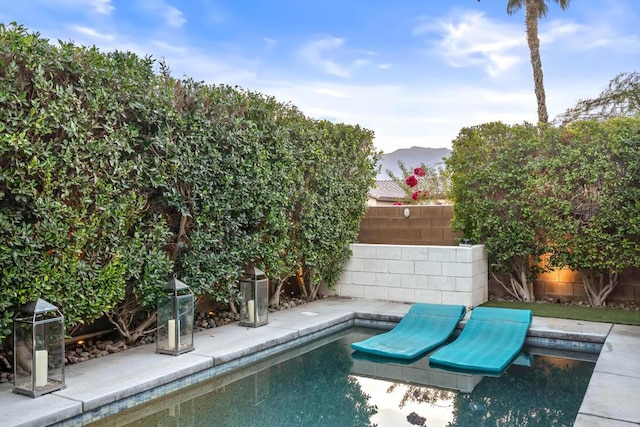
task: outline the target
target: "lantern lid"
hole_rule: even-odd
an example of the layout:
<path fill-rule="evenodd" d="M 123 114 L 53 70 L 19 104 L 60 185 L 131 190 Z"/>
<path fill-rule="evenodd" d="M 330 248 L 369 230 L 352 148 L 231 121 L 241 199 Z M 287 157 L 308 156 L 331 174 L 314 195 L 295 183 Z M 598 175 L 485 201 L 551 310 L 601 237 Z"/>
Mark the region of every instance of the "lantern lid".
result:
<path fill-rule="evenodd" d="M 35 301 L 25 304 L 22 309 L 22 313 L 33 314 L 41 314 L 58 310 L 58 307 L 38 297 L 37 301 Z"/>
<path fill-rule="evenodd" d="M 266 273 L 263 271 L 254 266 L 246 266 L 244 270 L 244 274 L 248 276 L 257 277 L 262 277 L 260 276 L 266 277 Z"/>
<path fill-rule="evenodd" d="M 165 290 L 174 291 L 179 291 L 190 290 L 190 289 L 186 284 L 174 277 L 170 280 L 169 280 L 165 286 Z"/>

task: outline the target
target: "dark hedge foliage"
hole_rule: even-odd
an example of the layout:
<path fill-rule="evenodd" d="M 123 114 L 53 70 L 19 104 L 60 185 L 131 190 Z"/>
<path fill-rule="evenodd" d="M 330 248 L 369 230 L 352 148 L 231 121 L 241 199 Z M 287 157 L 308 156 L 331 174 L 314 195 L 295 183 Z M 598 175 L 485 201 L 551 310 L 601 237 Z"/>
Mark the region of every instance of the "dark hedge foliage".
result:
<path fill-rule="evenodd" d="M 589 301 L 595 305 L 602 305 L 617 283 L 618 274 L 626 268 L 640 265 L 640 120 L 636 118 L 615 118 L 599 121 L 576 121 L 565 127 L 557 127 L 490 123 L 462 130 L 453 144 L 453 153 L 446 163 L 453 172 L 451 197 L 454 201 L 454 226 L 475 242 L 486 244 L 493 276 L 518 300 L 534 301 L 533 280 L 542 268 L 567 267 L 581 272 Z M 544 256 L 549 262 L 540 263 Z"/>
<path fill-rule="evenodd" d="M 375 179 L 377 158 L 370 131 L 353 126 L 309 119 L 294 107 L 267 96 L 235 87 L 210 85 L 190 79 L 176 80 L 163 64 L 126 52 L 106 52 L 61 42 L 56 45 L 16 24 L 0 25 L 0 272 L 0 339 L 7 334 L 17 307 L 39 296 L 63 308 L 69 328 L 107 315 L 129 341 L 134 341 L 153 323 L 156 297 L 169 277 L 174 273 L 197 293 L 226 303 L 237 300 L 237 279 L 244 265 L 254 262 L 276 281 L 283 281 L 303 268 L 314 278 L 311 288 L 322 282 L 333 285 L 353 242 L 366 205 L 367 190 Z"/>

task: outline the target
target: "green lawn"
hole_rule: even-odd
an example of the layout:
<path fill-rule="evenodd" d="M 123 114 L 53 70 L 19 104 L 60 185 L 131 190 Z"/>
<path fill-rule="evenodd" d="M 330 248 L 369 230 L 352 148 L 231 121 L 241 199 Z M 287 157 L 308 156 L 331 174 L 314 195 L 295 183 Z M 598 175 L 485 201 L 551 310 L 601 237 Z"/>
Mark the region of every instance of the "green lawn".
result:
<path fill-rule="evenodd" d="M 589 321 L 610 323 L 634 325 L 640 326 L 640 312 L 631 310 L 600 308 L 547 303 L 534 303 L 501 301 L 490 301 L 481 305 L 485 307 L 493 307 L 523 309 L 527 309 L 531 310 L 534 316 L 560 318 Z"/>

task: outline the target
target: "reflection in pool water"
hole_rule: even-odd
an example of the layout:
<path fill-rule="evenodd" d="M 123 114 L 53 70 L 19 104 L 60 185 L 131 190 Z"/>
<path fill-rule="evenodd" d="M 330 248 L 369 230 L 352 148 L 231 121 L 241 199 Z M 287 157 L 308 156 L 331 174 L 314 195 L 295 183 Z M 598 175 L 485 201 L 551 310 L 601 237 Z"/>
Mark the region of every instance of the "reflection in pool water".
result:
<path fill-rule="evenodd" d="M 535 356 L 530 366 L 512 365 L 500 378 L 461 375 L 428 367 L 427 357 L 410 365 L 379 363 L 351 358 L 350 343 L 381 331 L 357 329 L 341 333 L 324 345 L 303 354 L 304 349 L 293 350 L 262 363 L 178 392 L 152 403 L 100 421 L 95 425 L 142 426 L 383 426 L 419 425 L 430 426 L 571 426 L 575 420 L 593 369 L 594 363 L 548 356 Z"/>

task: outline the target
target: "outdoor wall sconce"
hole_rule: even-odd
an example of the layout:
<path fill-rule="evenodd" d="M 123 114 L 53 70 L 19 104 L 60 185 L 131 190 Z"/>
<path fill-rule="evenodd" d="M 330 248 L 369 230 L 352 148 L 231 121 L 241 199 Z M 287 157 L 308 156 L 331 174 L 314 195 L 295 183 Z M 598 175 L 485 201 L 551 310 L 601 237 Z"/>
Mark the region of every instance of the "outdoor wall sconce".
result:
<path fill-rule="evenodd" d="M 403 214 L 405 218 L 409 218 L 410 214 L 410 210 L 409 208 L 405 208 L 403 212 Z"/>
<path fill-rule="evenodd" d="M 58 307 L 38 297 L 37 301 L 28 303 L 14 316 L 13 329 L 14 377 L 14 393 L 26 395 L 35 398 L 48 393 L 65 388 L 64 367 L 65 363 L 64 326 L 64 319 Z"/>
<path fill-rule="evenodd" d="M 258 327 L 268 323 L 269 284 L 268 278 L 264 272 L 255 267 L 247 267 L 242 275 L 240 282 L 240 292 L 242 296 L 242 300 L 240 314 L 240 326 Z"/>
<path fill-rule="evenodd" d="M 194 350 L 193 344 L 194 322 L 194 295 L 187 285 L 174 277 L 165 286 L 166 294 L 158 299 L 157 314 L 156 343 L 156 353 L 168 354 L 176 356 L 186 352 Z"/>

